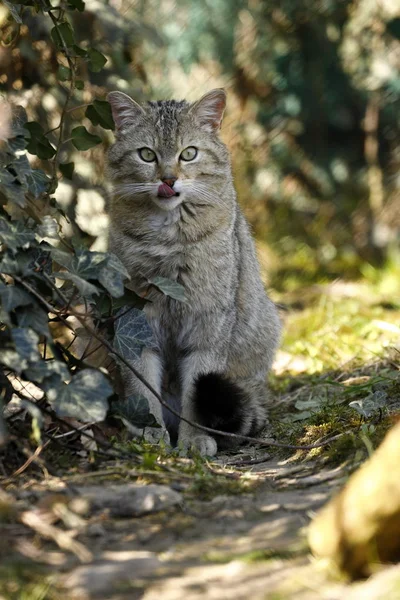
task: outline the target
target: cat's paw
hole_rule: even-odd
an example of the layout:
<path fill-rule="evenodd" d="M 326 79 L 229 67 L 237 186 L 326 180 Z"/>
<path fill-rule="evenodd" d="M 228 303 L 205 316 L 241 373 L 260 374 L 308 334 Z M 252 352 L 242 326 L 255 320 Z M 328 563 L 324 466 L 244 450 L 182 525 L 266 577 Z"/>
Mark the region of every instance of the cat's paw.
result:
<path fill-rule="evenodd" d="M 168 431 L 163 427 L 146 427 L 143 432 L 143 437 L 146 442 L 153 444 L 157 444 L 161 441 L 170 446 L 170 437 Z"/>
<path fill-rule="evenodd" d="M 191 452 L 199 453 L 202 456 L 208 456 L 210 457 L 216 455 L 217 451 L 217 444 L 214 438 L 205 434 L 196 435 L 189 439 L 183 439 L 179 440 L 180 454 L 185 456 Z"/>

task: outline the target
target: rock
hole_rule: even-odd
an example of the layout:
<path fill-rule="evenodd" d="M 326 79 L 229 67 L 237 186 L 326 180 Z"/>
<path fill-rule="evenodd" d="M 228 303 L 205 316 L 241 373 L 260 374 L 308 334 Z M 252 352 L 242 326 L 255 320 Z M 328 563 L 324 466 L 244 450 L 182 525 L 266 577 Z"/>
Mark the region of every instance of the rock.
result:
<path fill-rule="evenodd" d="M 74 599 L 109 598 L 111 593 L 150 575 L 160 566 L 160 562 L 154 553 L 142 551 L 123 551 L 119 552 L 104 552 L 99 560 L 92 564 L 80 566 L 62 577 L 60 584 L 70 592 L 68 598 Z"/>
<path fill-rule="evenodd" d="M 381 445 L 369 460 L 353 474 L 341 492 L 319 512 L 309 528 L 309 544 L 315 557 L 328 559 L 342 571 L 353 577 L 367 576 L 372 573 L 377 563 L 394 562 L 400 560 L 400 463 L 399 459 L 400 439 L 400 422 L 388 434 Z"/>
<path fill-rule="evenodd" d="M 80 495 L 88 500 L 92 510 L 102 511 L 109 510 L 110 516 L 114 517 L 127 518 L 138 517 L 142 515 L 167 509 L 173 506 L 181 504 L 182 500 L 182 495 L 166 486 L 153 484 L 147 485 L 142 485 L 134 483 L 128 483 L 128 484 L 100 486 L 88 486 L 76 488 Z"/>

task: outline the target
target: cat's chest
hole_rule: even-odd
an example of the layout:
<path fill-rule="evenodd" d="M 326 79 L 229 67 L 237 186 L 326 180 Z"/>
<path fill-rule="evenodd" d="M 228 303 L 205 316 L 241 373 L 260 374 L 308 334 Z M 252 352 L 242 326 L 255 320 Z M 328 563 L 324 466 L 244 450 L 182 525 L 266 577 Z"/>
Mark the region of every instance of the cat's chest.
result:
<path fill-rule="evenodd" d="M 179 276 L 181 270 L 187 269 L 187 263 L 189 258 L 185 246 L 179 239 L 177 229 L 174 224 L 170 224 L 163 227 L 158 227 L 138 236 L 124 236 L 119 238 L 115 250 L 122 260 L 130 273 L 132 280 L 143 279 L 151 279 L 156 276 L 161 276 L 176 280 Z"/>

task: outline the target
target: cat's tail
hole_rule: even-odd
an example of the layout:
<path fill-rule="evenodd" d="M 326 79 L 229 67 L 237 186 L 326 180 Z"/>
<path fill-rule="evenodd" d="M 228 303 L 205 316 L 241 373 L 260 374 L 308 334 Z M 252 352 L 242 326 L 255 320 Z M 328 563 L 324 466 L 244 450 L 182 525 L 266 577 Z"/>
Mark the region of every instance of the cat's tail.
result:
<path fill-rule="evenodd" d="M 230 433 L 253 436 L 262 428 L 266 420 L 266 411 L 263 403 L 252 399 L 249 393 L 244 390 L 236 383 L 218 373 L 208 373 L 197 378 L 194 398 L 195 412 L 199 423 L 208 427 Z M 219 448 L 225 448 L 240 443 L 242 441 L 220 435 L 214 435 Z"/>

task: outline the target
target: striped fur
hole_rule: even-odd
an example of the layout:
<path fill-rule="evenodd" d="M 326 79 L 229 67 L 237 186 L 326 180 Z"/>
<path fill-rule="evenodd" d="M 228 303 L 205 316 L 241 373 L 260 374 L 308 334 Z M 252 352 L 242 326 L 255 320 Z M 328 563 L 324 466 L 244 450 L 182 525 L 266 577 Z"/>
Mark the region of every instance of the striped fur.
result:
<path fill-rule="evenodd" d="M 247 223 L 237 203 L 227 149 L 217 135 L 225 105 L 225 93 L 221 90 L 213 90 L 192 106 L 184 101 L 149 102 L 142 108 L 124 94 L 112 92 L 109 97 L 117 127 L 116 140 L 109 153 L 109 171 L 114 190 L 111 212 L 110 249 L 120 257 L 131 275 L 131 286 L 139 293 L 148 292 L 148 280 L 160 275 L 175 280 L 184 286 L 188 303 L 180 303 L 151 288 L 146 313 L 157 341 L 156 351 L 145 351 L 136 365 L 156 388 L 179 407 L 182 415 L 191 420 L 201 419 L 205 423 L 217 422 L 224 429 L 222 407 L 226 405 L 226 428 L 231 428 L 234 422 L 237 433 L 248 434 L 261 429 L 265 422 L 266 380 L 279 339 L 280 327 L 276 309 L 263 288 L 253 240 Z M 217 451 L 217 440 L 169 417 L 166 424 L 175 438 L 179 426 L 178 441 L 185 450 L 194 447 L 201 453 L 211 455 Z M 168 438 L 161 407 L 145 388 L 124 369 L 123 376 L 127 393 L 142 393 L 147 397 L 152 411 L 163 428 L 145 431 L 149 439 Z M 163 178 L 177 177 L 174 187 L 180 194 L 168 199 L 157 197 L 157 190 Z M 220 401 L 218 419 L 207 418 L 198 402 L 203 402 L 212 412 L 213 398 L 228 397 L 230 389 L 233 402 Z M 196 147 L 199 155 L 189 163 L 179 159 L 181 151 L 190 146 Z M 157 153 L 157 162 L 144 162 L 137 151 L 145 146 Z"/>

